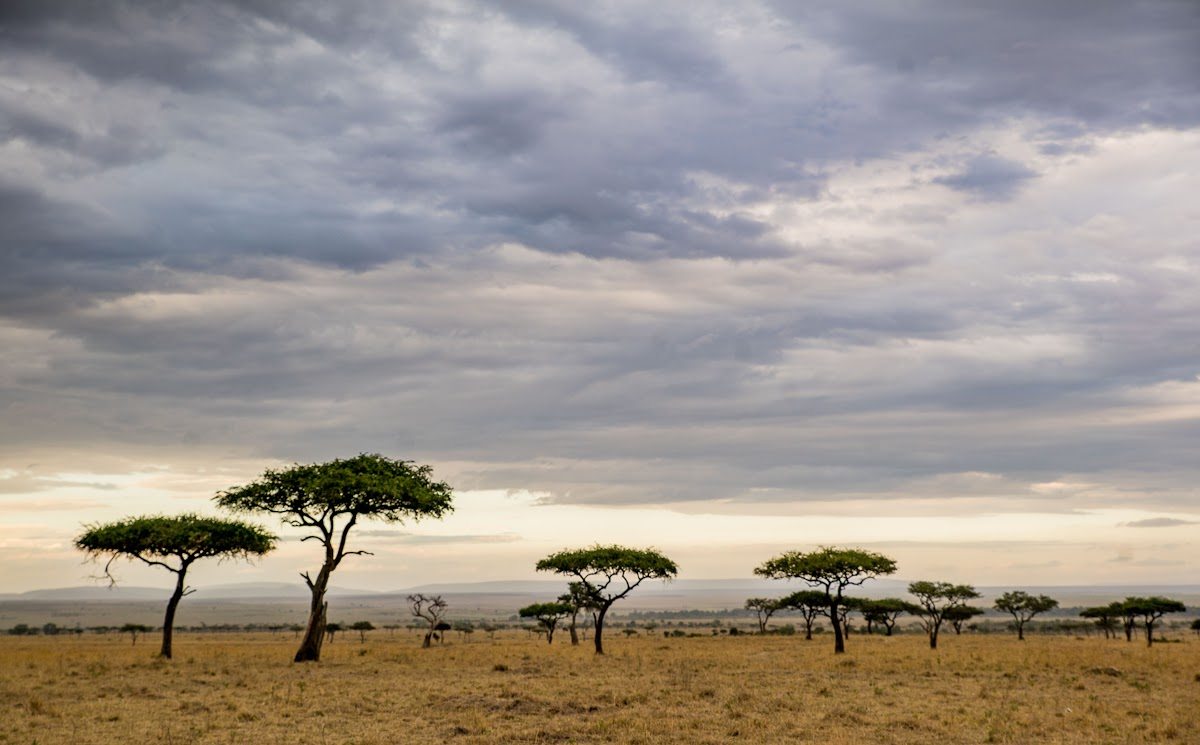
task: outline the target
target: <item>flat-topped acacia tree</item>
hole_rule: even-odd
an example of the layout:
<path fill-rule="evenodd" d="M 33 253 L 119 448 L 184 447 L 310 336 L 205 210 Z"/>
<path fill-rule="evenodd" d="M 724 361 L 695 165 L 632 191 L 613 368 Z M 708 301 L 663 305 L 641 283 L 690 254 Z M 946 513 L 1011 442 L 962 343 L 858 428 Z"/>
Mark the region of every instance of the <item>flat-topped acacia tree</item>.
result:
<path fill-rule="evenodd" d="M 981 596 L 972 585 L 956 585 L 948 582 L 928 581 L 917 581 L 909 584 L 908 591 L 917 598 L 920 607 L 919 616 L 928 635 L 931 649 L 936 649 L 941 625 L 946 619 L 947 611 L 953 615 L 954 609 L 965 606 L 967 601 Z"/>
<path fill-rule="evenodd" d="M 85 532 L 75 539 L 75 546 L 94 560 L 107 557 L 104 569 L 105 575 L 113 585 L 116 581 L 111 571 L 114 560 L 122 558 L 140 561 L 150 566 L 162 567 L 176 575 L 176 584 L 166 607 L 160 655 L 169 660 L 172 656 L 173 624 L 177 608 L 182 598 L 194 591 L 185 584 L 187 571 L 195 561 L 205 558 L 247 558 L 265 555 L 274 547 L 275 537 L 260 527 L 239 521 L 201 516 L 194 514 L 185 514 L 177 516 L 153 516 L 133 517 L 113 523 L 85 526 Z"/>
<path fill-rule="evenodd" d="M 296 662 L 319 661 L 326 626 L 327 604 L 325 597 L 331 574 L 348 555 L 370 555 L 364 550 L 347 550 L 347 542 L 351 530 L 360 520 L 374 519 L 395 523 L 428 517 L 439 518 L 451 511 L 452 489 L 446 484 L 433 480 L 431 467 L 388 458 L 377 454 L 361 454 L 354 457 L 278 470 L 268 469 L 258 481 L 221 492 L 214 499 L 222 507 L 240 512 L 277 514 L 286 525 L 311 531 L 302 540 L 318 541 L 323 549 L 323 561 L 314 579 L 307 570 L 301 574 L 311 592 L 310 612 L 304 636 L 294 658 Z"/>
<path fill-rule="evenodd" d="M 588 548 L 556 552 L 539 561 L 536 566 L 537 571 L 549 571 L 575 578 L 582 586 L 581 591 L 595 611 L 594 645 L 596 654 L 603 654 L 602 634 L 605 616 L 612 604 L 627 595 L 646 579 L 672 579 L 678 575 L 676 563 L 654 549 L 635 549 L 617 545 L 597 545 Z"/>
<path fill-rule="evenodd" d="M 995 600 L 994 608 L 1012 614 L 1018 633 L 1018 639 L 1024 641 L 1024 626 L 1035 616 L 1058 607 L 1058 601 L 1046 595 L 1031 595 L 1023 591 L 1010 591 L 1002 594 Z"/>
<path fill-rule="evenodd" d="M 861 585 L 867 580 L 896 572 L 896 561 L 881 554 L 852 548 L 821 547 L 813 552 L 787 552 L 769 560 L 754 570 L 755 574 L 772 579 L 801 579 L 814 588 L 819 588 L 824 591 L 826 613 L 834 629 L 835 653 L 845 653 L 845 640 L 842 625 L 843 594 L 846 587 Z"/>

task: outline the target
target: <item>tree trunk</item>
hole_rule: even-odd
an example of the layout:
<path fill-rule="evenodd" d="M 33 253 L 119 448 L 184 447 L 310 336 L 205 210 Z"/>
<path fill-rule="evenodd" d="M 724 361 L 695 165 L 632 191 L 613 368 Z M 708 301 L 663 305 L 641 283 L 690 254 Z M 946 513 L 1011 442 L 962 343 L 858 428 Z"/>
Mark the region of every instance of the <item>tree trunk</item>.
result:
<path fill-rule="evenodd" d="M 1127 642 L 1131 642 L 1134 628 L 1134 624 L 1128 621 L 1124 621 L 1124 629 Z"/>
<path fill-rule="evenodd" d="M 937 649 L 937 645 L 939 629 L 938 625 L 932 626 L 929 634 L 930 648 L 933 649 Z"/>
<path fill-rule="evenodd" d="M 422 648 L 431 648 L 431 641 L 434 631 L 432 624 L 430 628 L 426 633 L 423 640 Z"/>
<path fill-rule="evenodd" d="M 571 618 L 569 629 L 571 644 L 573 646 L 578 646 L 579 642 L 579 637 L 576 628 L 576 618 L 577 614 L 573 614 Z"/>
<path fill-rule="evenodd" d="M 595 652 L 598 656 L 604 654 L 602 642 L 603 624 L 609 606 L 606 605 L 601 607 L 595 617 L 594 642 Z"/>
<path fill-rule="evenodd" d="M 1146 621 L 1146 638 L 1148 647 L 1152 646 L 1153 642 L 1153 631 L 1154 621 Z"/>
<path fill-rule="evenodd" d="M 829 616 L 833 627 L 835 643 L 835 654 L 845 653 L 845 640 L 844 638 L 838 610 L 841 601 L 840 592 L 835 601 L 831 603 Z"/>
<path fill-rule="evenodd" d="M 551 625 L 547 627 L 547 640 L 548 644 L 552 644 L 552 641 L 555 629 L 555 625 Z"/>
<path fill-rule="evenodd" d="M 310 607 L 310 614 L 304 636 L 294 658 L 295 662 L 319 661 L 325 634 L 327 609 L 328 605 L 324 598 L 331 569 L 327 562 L 319 572 L 316 582 L 311 584 L 312 597 Z"/>
<path fill-rule="evenodd" d="M 184 564 L 177 573 L 177 581 L 176 586 L 168 602 L 164 618 L 162 643 L 160 652 L 160 656 L 167 659 L 172 659 L 173 625 L 177 607 L 184 594 L 185 586 L 185 574 L 187 568 Z"/>
<path fill-rule="evenodd" d="M 1018 626 L 1018 641 L 1024 641 L 1024 637 L 1023 632 L 1024 624 L 1019 622 L 1018 622 L 1017 626 Z"/>

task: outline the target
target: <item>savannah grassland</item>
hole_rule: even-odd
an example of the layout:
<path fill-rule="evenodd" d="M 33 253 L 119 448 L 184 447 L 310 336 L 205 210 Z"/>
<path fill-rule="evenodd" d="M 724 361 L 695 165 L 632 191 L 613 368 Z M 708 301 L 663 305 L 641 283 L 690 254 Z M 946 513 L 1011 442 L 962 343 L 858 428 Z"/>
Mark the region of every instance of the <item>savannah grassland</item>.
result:
<path fill-rule="evenodd" d="M 890 638 L 851 636 L 846 655 L 834 656 L 828 635 L 806 642 L 800 637 L 625 638 L 613 633 L 604 658 L 557 638 L 553 647 L 516 630 L 422 650 L 416 636 L 374 631 L 362 645 L 354 633 L 340 635 L 319 664 L 291 664 L 292 635 L 178 635 L 175 661 L 156 660 L 153 634 L 131 647 L 128 637 L 87 635 L 78 638 L 0 637 L 0 743 L 140 744 L 241 743 L 582 743 L 855 742 L 1044 743 L 1200 742 L 1200 642 L 1181 630 L 1170 634 L 1177 641 L 1147 649 L 1143 643 L 1063 636 L 1033 637 L 1022 643 L 1010 636 L 946 636 L 935 653 L 918 633 Z"/>

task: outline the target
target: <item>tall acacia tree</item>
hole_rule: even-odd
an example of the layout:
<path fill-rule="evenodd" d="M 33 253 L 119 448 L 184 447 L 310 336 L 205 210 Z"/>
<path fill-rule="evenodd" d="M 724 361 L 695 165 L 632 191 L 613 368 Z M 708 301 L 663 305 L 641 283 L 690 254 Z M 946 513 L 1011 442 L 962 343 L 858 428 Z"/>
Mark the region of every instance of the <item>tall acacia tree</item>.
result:
<path fill-rule="evenodd" d="M 654 549 L 635 549 L 617 545 L 597 545 L 588 548 L 556 552 L 537 562 L 535 569 L 572 577 L 582 585 L 582 591 L 595 611 L 594 645 L 596 654 L 603 654 L 602 636 L 604 619 L 612 604 L 625 597 L 646 579 L 671 579 L 677 576 L 678 570 L 676 563 Z"/>
<path fill-rule="evenodd" d="M 815 551 L 806 553 L 797 551 L 787 552 L 769 560 L 754 570 L 755 574 L 774 579 L 801 579 L 810 586 L 824 590 L 826 614 L 830 620 L 834 630 L 835 653 L 845 653 L 845 640 L 842 624 L 843 593 L 846 587 L 861 585 L 868 580 L 896 572 L 896 561 L 884 555 L 859 549 L 828 547 L 821 547 Z"/>
<path fill-rule="evenodd" d="M 103 570 L 111 585 L 116 583 L 112 570 L 113 562 L 122 558 L 140 561 L 146 565 L 164 568 L 176 575 L 175 587 L 168 601 L 163 624 L 163 633 L 160 655 L 165 658 L 172 658 L 173 625 L 177 608 L 182 598 L 195 590 L 186 586 L 186 574 L 195 561 L 206 558 L 246 559 L 266 554 L 274 547 L 275 537 L 261 528 L 241 521 L 207 517 L 189 513 L 177 516 L 154 516 L 132 517 L 118 522 L 85 526 L 85 532 L 75 539 L 75 546 L 94 560 L 108 557 Z"/>
<path fill-rule="evenodd" d="M 1035 616 L 1058 607 L 1058 601 L 1045 595 L 1031 595 L 1023 591 L 1013 591 L 1004 593 L 995 600 L 994 607 L 998 610 L 1012 614 L 1018 633 L 1018 639 L 1024 641 L 1024 626 Z"/>
<path fill-rule="evenodd" d="M 294 658 L 296 662 L 319 661 L 324 634 L 328 604 L 325 600 L 331 574 L 348 555 L 370 555 L 364 550 L 347 550 L 349 532 L 360 520 L 375 519 L 395 523 L 428 517 L 439 518 L 452 510 L 452 489 L 446 484 L 433 480 L 431 467 L 388 458 L 377 454 L 361 454 L 354 457 L 278 470 L 268 469 L 257 482 L 223 491 L 214 498 L 221 507 L 241 512 L 278 514 L 284 524 L 310 531 L 302 540 L 316 540 L 323 548 L 323 560 L 315 578 L 307 571 L 300 574 L 311 592 L 310 611 L 305 634 Z"/>
<path fill-rule="evenodd" d="M 1145 597 L 1127 597 L 1122 604 L 1126 613 L 1142 617 L 1147 642 L 1147 646 L 1152 646 L 1154 625 L 1166 613 L 1186 612 L 1186 606 L 1180 601 L 1159 596 Z"/>
<path fill-rule="evenodd" d="M 964 606 L 968 600 L 980 597 L 979 593 L 971 585 L 955 585 L 947 582 L 917 581 L 909 584 L 908 591 L 917 598 L 920 608 L 919 615 L 928 634 L 931 649 L 936 649 L 940 628 L 948 611 L 954 616 L 954 609 Z"/>

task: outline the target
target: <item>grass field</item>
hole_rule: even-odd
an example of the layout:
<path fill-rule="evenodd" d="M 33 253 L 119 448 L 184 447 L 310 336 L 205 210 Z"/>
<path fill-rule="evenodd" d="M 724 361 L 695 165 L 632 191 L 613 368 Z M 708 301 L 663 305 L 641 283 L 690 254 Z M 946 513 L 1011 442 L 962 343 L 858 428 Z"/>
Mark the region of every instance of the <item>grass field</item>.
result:
<path fill-rule="evenodd" d="M 417 636 L 376 631 L 362 645 L 354 634 L 340 636 L 319 664 L 293 665 L 291 635 L 180 635 L 174 662 L 154 660 L 157 639 L 152 635 L 131 646 L 127 637 L 85 635 L 78 638 L 0 637 L 0 743 L 142 744 L 241 743 L 583 743 L 853 742 L 1042 743 L 1200 742 L 1200 642 L 1177 632 L 1178 642 L 1155 645 L 1063 636 L 1032 638 L 1023 643 L 1002 636 L 947 636 L 933 653 L 922 636 L 850 637 L 848 654 L 834 657 L 828 637 L 806 642 L 799 637 L 611 638 L 604 658 L 558 639 L 552 647 L 517 631 L 421 650 Z"/>

